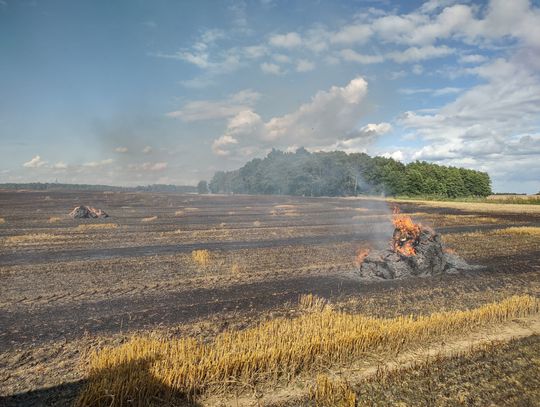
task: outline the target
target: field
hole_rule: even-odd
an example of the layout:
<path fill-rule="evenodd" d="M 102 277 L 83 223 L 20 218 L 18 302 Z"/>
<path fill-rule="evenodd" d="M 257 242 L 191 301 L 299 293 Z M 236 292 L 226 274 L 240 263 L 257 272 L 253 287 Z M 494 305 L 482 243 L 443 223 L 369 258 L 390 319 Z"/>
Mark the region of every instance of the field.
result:
<path fill-rule="evenodd" d="M 0 405 L 128 405 L 246 405 L 286 406 L 305 405 L 490 405 L 532 405 L 540 403 L 538 353 L 540 278 L 540 205 L 423 201 L 386 201 L 379 198 L 312 198 L 273 196 L 239 196 L 81 192 L 0 192 Z M 376 247 L 387 245 L 393 230 L 390 220 L 393 204 L 416 221 L 440 231 L 447 246 L 473 264 L 485 266 L 482 270 L 399 281 L 361 281 L 353 274 L 357 249 L 367 244 Z M 111 217 L 98 220 L 73 220 L 66 215 L 81 203 L 104 209 Z"/>

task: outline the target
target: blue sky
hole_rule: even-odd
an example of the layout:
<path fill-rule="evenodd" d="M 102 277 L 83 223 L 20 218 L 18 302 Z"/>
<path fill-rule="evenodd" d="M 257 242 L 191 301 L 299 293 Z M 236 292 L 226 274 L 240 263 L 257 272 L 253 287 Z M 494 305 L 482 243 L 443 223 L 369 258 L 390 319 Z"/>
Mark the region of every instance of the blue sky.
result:
<path fill-rule="evenodd" d="M 202 179 L 209 179 L 216 170 L 237 168 L 251 158 L 264 156 L 272 147 L 290 150 L 303 146 L 311 150 L 340 150 L 390 156 L 406 162 L 416 159 L 489 171 L 496 191 L 533 192 L 540 191 L 540 4 L 522 0 L 485 2 L 437 0 L 422 2 L 362 1 L 233 1 L 229 2 L 175 1 L 48 1 L 0 0 L 0 182 L 50 181 L 126 185 L 157 183 L 193 184 Z"/>

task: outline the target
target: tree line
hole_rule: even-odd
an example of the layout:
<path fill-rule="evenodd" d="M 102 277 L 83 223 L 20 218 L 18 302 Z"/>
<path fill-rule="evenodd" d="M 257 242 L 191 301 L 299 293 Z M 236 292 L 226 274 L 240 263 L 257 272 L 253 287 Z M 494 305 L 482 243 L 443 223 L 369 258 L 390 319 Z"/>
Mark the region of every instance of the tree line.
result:
<path fill-rule="evenodd" d="M 452 198 L 474 196 L 484 197 L 491 194 L 491 180 L 487 173 L 474 170 L 439 165 L 418 161 L 404 164 L 391 158 L 379 157 L 371 157 L 364 153 L 353 153 L 349 154 L 340 151 L 312 153 L 302 147 L 292 154 L 274 149 L 264 159 L 254 158 L 238 170 L 217 172 L 207 185 L 211 193 L 276 194 L 310 196 L 353 196 L 361 194 L 378 194 L 416 196 L 429 195 Z"/>

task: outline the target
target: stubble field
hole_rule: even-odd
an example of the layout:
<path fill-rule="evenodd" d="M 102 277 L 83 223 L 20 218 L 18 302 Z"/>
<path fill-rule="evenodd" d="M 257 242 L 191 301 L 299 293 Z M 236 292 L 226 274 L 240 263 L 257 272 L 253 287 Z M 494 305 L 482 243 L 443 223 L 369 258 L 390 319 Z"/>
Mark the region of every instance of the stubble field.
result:
<path fill-rule="evenodd" d="M 511 400 L 515 404 L 539 401 L 525 371 L 540 377 L 538 362 L 526 364 L 499 355 L 518 354 L 537 360 L 538 338 L 530 335 L 540 332 L 537 303 L 540 292 L 540 207 L 522 205 L 391 202 L 373 198 L 311 198 L 268 196 L 215 196 L 133 193 L 45 192 L 0 192 L 0 405 L 69 405 L 78 400 L 80 405 L 119 405 L 129 399 L 135 404 L 176 405 L 189 402 L 201 405 L 380 405 L 403 402 L 407 405 L 429 405 L 435 400 L 446 400 L 446 405 L 483 405 L 482 393 L 472 379 L 479 363 L 489 364 L 496 371 L 486 383 L 510 381 L 523 391 L 493 394 L 493 400 Z M 287 364 L 278 358 L 279 370 L 261 355 L 255 367 L 242 361 L 243 374 L 227 370 L 220 383 L 180 388 L 179 382 L 167 382 L 172 375 L 156 374 L 157 365 L 136 364 L 123 370 L 109 360 L 139 341 L 153 339 L 162 346 L 179 346 L 192 337 L 203 359 L 209 351 L 243 349 L 235 344 L 224 346 L 224 335 L 246 342 L 251 334 L 260 339 L 268 332 L 296 332 L 298 327 L 346 331 L 333 323 L 350 318 L 359 324 L 374 320 L 379 333 L 387 329 L 404 329 L 411 338 L 405 345 L 394 345 L 389 332 L 385 344 L 368 341 L 350 348 L 361 353 L 353 360 L 328 347 L 316 352 L 311 342 L 308 355 L 296 337 L 298 359 L 304 361 L 313 356 L 312 363 Z M 469 261 L 486 267 L 473 272 L 388 282 L 361 281 L 354 276 L 356 250 L 363 245 L 386 245 L 392 233 L 390 220 L 392 204 L 415 220 L 440 232 L 446 245 Z M 109 390 L 119 383 L 107 383 L 107 377 L 130 376 L 134 370 L 142 374 L 147 393 L 122 397 Z M 435 369 L 453 381 L 460 369 L 469 373 L 470 381 L 451 385 L 463 388 L 459 398 L 451 398 L 434 386 Z M 101 220 L 74 220 L 65 215 L 82 203 L 104 209 L 111 217 Z M 442 311 L 448 321 L 459 318 L 459 324 L 418 333 L 416 325 Z M 178 373 L 181 369 L 173 361 L 161 371 Z M 400 391 L 388 391 L 397 380 L 408 384 Z M 493 341 L 507 341 L 514 337 L 527 338 L 502 345 L 487 345 Z M 413 318 L 410 327 L 395 319 L 406 316 Z M 428 385 L 426 394 L 406 390 Z M 470 310 L 470 320 L 452 312 Z M 513 295 L 517 305 L 504 306 Z M 344 342 L 336 342 L 336 349 L 344 349 Z M 425 359 L 439 354 L 433 364 Z M 296 366 L 288 372 L 283 366 Z"/>

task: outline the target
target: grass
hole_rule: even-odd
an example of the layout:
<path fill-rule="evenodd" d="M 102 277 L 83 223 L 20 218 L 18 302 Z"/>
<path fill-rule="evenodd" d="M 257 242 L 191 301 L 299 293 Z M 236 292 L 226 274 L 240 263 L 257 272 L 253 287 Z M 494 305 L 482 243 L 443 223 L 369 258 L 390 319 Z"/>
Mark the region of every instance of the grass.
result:
<path fill-rule="evenodd" d="M 418 363 L 408 368 L 394 371 L 385 371 L 354 386 L 359 404 L 369 406 L 394 405 L 425 406 L 429 405 L 446 406 L 536 406 L 540 400 L 540 336 L 535 335 L 506 343 L 492 343 L 447 357 L 438 357 Z"/>
<path fill-rule="evenodd" d="M 468 211 L 486 212 L 490 212 L 494 213 L 498 212 L 503 213 L 540 213 L 540 205 L 525 205 L 521 200 L 519 204 L 513 203 L 503 203 L 491 200 L 489 201 L 452 201 L 448 200 L 440 201 L 434 201 L 419 199 L 407 199 L 387 198 L 387 201 L 392 202 L 410 202 L 426 206 L 445 208 L 450 208 Z"/>
<path fill-rule="evenodd" d="M 491 195 L 487 197 L 460 197 L 452 198 L 434 195 L 433 196 L 427 195 L 429 196 L 398 196 L 390 199 L 397 200 L 422 201 L 432 201 L 455 202 L 482 203 L 505 204 L 528 205 L 540 205 L 540 195 Z"/>
<path fill-rule="evenodd" d="M 156 221 L 159 218 L 156 216 L 153 216 L 151 217 L 142 218 L 141 221 L 141 222 L 146 223 L 148 223 Z"/>
<path fill-rule="evenodd" d="M 33 234 L 30 234 L 14 236 L 7 237 L 5 240 L 6 243 L 11 245 L 26 244 L 38 243 L 57 240 L 58 239 L 62 239 L 62 236 L 57 235 L 53 234 L 41 233 L 37 233 Z"/>
<path fill-rule="evenodd" d="M 103 230 L 117 229 L 118 228 L 118 224 L 110 223 L 101 223 L 97 224 L 82 224 L 78 225 L 76 229 L 79 231 Z"/>
<path fill-rule="evenodd" d="M 59 217 L 50 217 L 48 221 L 48 223 L 53 224 L 61 221 L 63 219 Z"/>
<path fill-rule="evenodd" d="M 148 336 L 135 336 L 125 344 L 91 352 L 88 359 L 88 383 L 76 403 L 80 406 L 118 406 L 127 404 L 146 405 L 153 400 L 179 397 L 192 398 L 201 393 L 227 390 L 231 387 L 265 381 L 291 380 L 298 375 L 334 365 L 347 363 L 373 352 L 394 352 L 452 334 L 467 332 L 479 327 L 535 313 L 540 310 L 540 300 L 529 296 L 515 296 L 497 303 L 493 303 L 471 310 L 436 313 L 426 316 L 383 319 L 334 311 L 327 307 L 320 311 L 310 312 L 293 319 L 277 318 L 245 330 L 224 332 L 207 344 L 190 338 L 165 339 Z"/>
<path fill-rule="evenodd" d="M 508 227 L 510 228 L 506 228 L 493 231 L 492 234 L 501 235 L 521 235 L 536 236 L 540 236 L 540 227 Z"/>
<path fill-rule="evenodd" d="M 357 404 L 357 399 L 356 394 L 346 380 L 342 379 L 330 379 L 327 375 L 321 374 L 317 376 L 315 385 L 311 397 L 317 407 L 325 407 L 329 406 L 338 407 L 355 407 Z"/>
<path fill-rule="evenodd" d="M 6 222 L 4 218 L 0 218 L 0 224 L 5 224 Z"/>
<path fill-rule="evenodd" d="M 211 258 L 210 253 L 208 250 L 204 249 L 205 250 L 193 250 L 192 253 L 192 260 L 199 266 L 204 267 L 208 266 L 211 262 Z"/>

